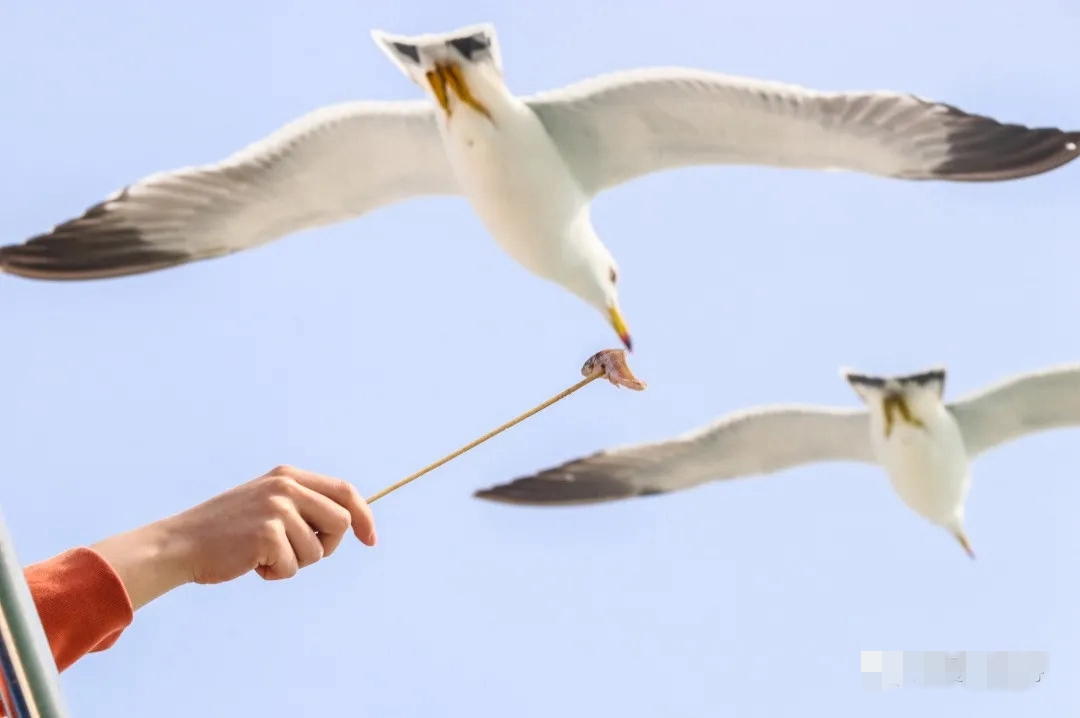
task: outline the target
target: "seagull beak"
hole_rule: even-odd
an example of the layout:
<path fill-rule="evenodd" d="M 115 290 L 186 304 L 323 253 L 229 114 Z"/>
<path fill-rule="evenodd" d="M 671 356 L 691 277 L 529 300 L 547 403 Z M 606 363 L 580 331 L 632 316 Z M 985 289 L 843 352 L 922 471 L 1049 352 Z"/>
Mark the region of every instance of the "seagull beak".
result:
<path fill-rule="evenodd" d="M 957 530 L 954 534 L 967 554 L 971 559 L 975 559 L 975 555 L 967 538 L 963 530 Z"/>
<path fill-rule="evenodd" d="M 632 343 L 630 335 L 625 323 L 618 308 L 612 305 L 608 310 L 610 323 L 622 341 L 628 351 L 632 351 Z"/>

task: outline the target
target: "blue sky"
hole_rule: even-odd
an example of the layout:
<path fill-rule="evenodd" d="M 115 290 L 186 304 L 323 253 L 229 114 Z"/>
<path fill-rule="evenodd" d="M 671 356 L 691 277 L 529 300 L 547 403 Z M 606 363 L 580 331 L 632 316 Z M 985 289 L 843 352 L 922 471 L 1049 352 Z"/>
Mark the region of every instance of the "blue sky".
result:
<path fill-rule="evenodd" d="M 967 529 L 979 559 L 972 563 L 950 537 L 905 509 L 878 470 L 829 464 L 649 500 L 556 511 L 518 509 L 475 501 L 471 491 L 614 444 L 668 437 L 743 406 L 792 401 L 855 405 L 856 397 L 836 374 L 842 364 L 881 374 L 947 364 L 951 397 L 1011 373 L 1080 358 L 1077 193 L 1080 165 L 1037 178 L 993 185 L 906 183 L 860 176 L 747 168 L 699 168 L 646 177 L 598 198 L 593 221 L 620 263 L 623 310 L 635 336 L 634 368 L 651 386 L 640 395 L 597 384 L 375 505 L 381 545 L 371 551 L 354 542 L 292 581 L 270 584 L 250 576 L 223 587 L 184 587 L 147 607 L 113 650 L 87 658 L 62 677 L 72 715 L 199 715 L 518 716 L 780 716 L 823 704 L 835 715 L 1064 715 L 1077 704 L 1070 677 L 1080 671 L 1076 585 L 1078 432 L 1043 434 L 1002 448 L 977 461 Z M 502 254 L 463 199 L 439 198 L 406 203 L 227 258 L 123 280 L 58 285 L 0 278 L 2 506 L 25 562 L 176 512 L 284 462 L 345 477 L 369 495 L 574 382 L 585 357 L 618 341 L 598 314 L 555 286 L 532 277 Z M 36 234 L 150 172 L 218 159 L 320 104 L 364 98 L 409 99 L 420 95 L 369 40 L 370 28 L 415 34 L 492 20 L 499 31 L 509 85 L 522 94 L 632 65 L 689 65 L 831 89 L 901 89 L 1015 122 L 1080 128 L 1075 66 L 1080 9 L 1065 0 L 874 3 L 846 0 L 731 3 L 552 0 L 548 2 L 126 2 L 8 5 L 0 29 L 0 84 L 4 89 L 0 225 L 5 243 Z M 1040 690 L 1010 695 L 951 691 L 861 692 L 858 654 L 870 650 L 1049 650 L 1050 681 Z"/>

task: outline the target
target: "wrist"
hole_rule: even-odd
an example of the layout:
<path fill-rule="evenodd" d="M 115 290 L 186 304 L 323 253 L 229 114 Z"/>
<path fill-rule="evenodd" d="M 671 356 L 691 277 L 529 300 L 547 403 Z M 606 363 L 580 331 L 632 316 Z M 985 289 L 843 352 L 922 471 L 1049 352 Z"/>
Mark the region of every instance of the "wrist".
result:
<path fill-rule="evenodd" d="M 169 518 L 128 532 L 111 537 L 97 543 L 92 546 L 112 567 L 123 583 L 135 610 L 181 585 L 191 581 L 190 550 L 180 534 L 173 530 Z"/>

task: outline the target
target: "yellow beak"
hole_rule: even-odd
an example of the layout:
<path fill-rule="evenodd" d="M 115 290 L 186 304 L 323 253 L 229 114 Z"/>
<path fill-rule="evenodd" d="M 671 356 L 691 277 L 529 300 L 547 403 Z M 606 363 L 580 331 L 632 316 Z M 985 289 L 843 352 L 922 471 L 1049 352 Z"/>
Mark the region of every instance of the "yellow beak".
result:
<path fill-rule="evenodd" d="M 608 309 L 610 322 L 616 332 L 619 336 L 628 351 L 632 351 L 632 341 L 627 327 L 617 307 L 612 306 Z"/>
<path fill-rule="evenodd" d="M 971 559 L 975 559 L 975 555 L 969 542 L 964 532 L 961 530 L 954 534 L 967 554 Z"/>

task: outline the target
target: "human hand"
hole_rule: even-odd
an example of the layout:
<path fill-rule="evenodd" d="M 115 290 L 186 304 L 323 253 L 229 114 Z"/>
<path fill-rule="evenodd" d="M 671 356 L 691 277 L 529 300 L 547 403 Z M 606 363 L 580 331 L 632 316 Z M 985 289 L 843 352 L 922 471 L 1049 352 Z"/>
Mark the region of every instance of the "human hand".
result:
<path fill-rule="evenodd" d="M 374 547 L 376 538 L 373 516 L 365 501 L 349 482 L 284 465 L 258 478 L 230 490 L 184 512 L 94 545 L 120 575 L 136 608 L 184 583 L 212 584 L 233 580 L 254 569 L 265 580 L 287 579 L 336 550 L 349 527 L 361 542 Z"/>

